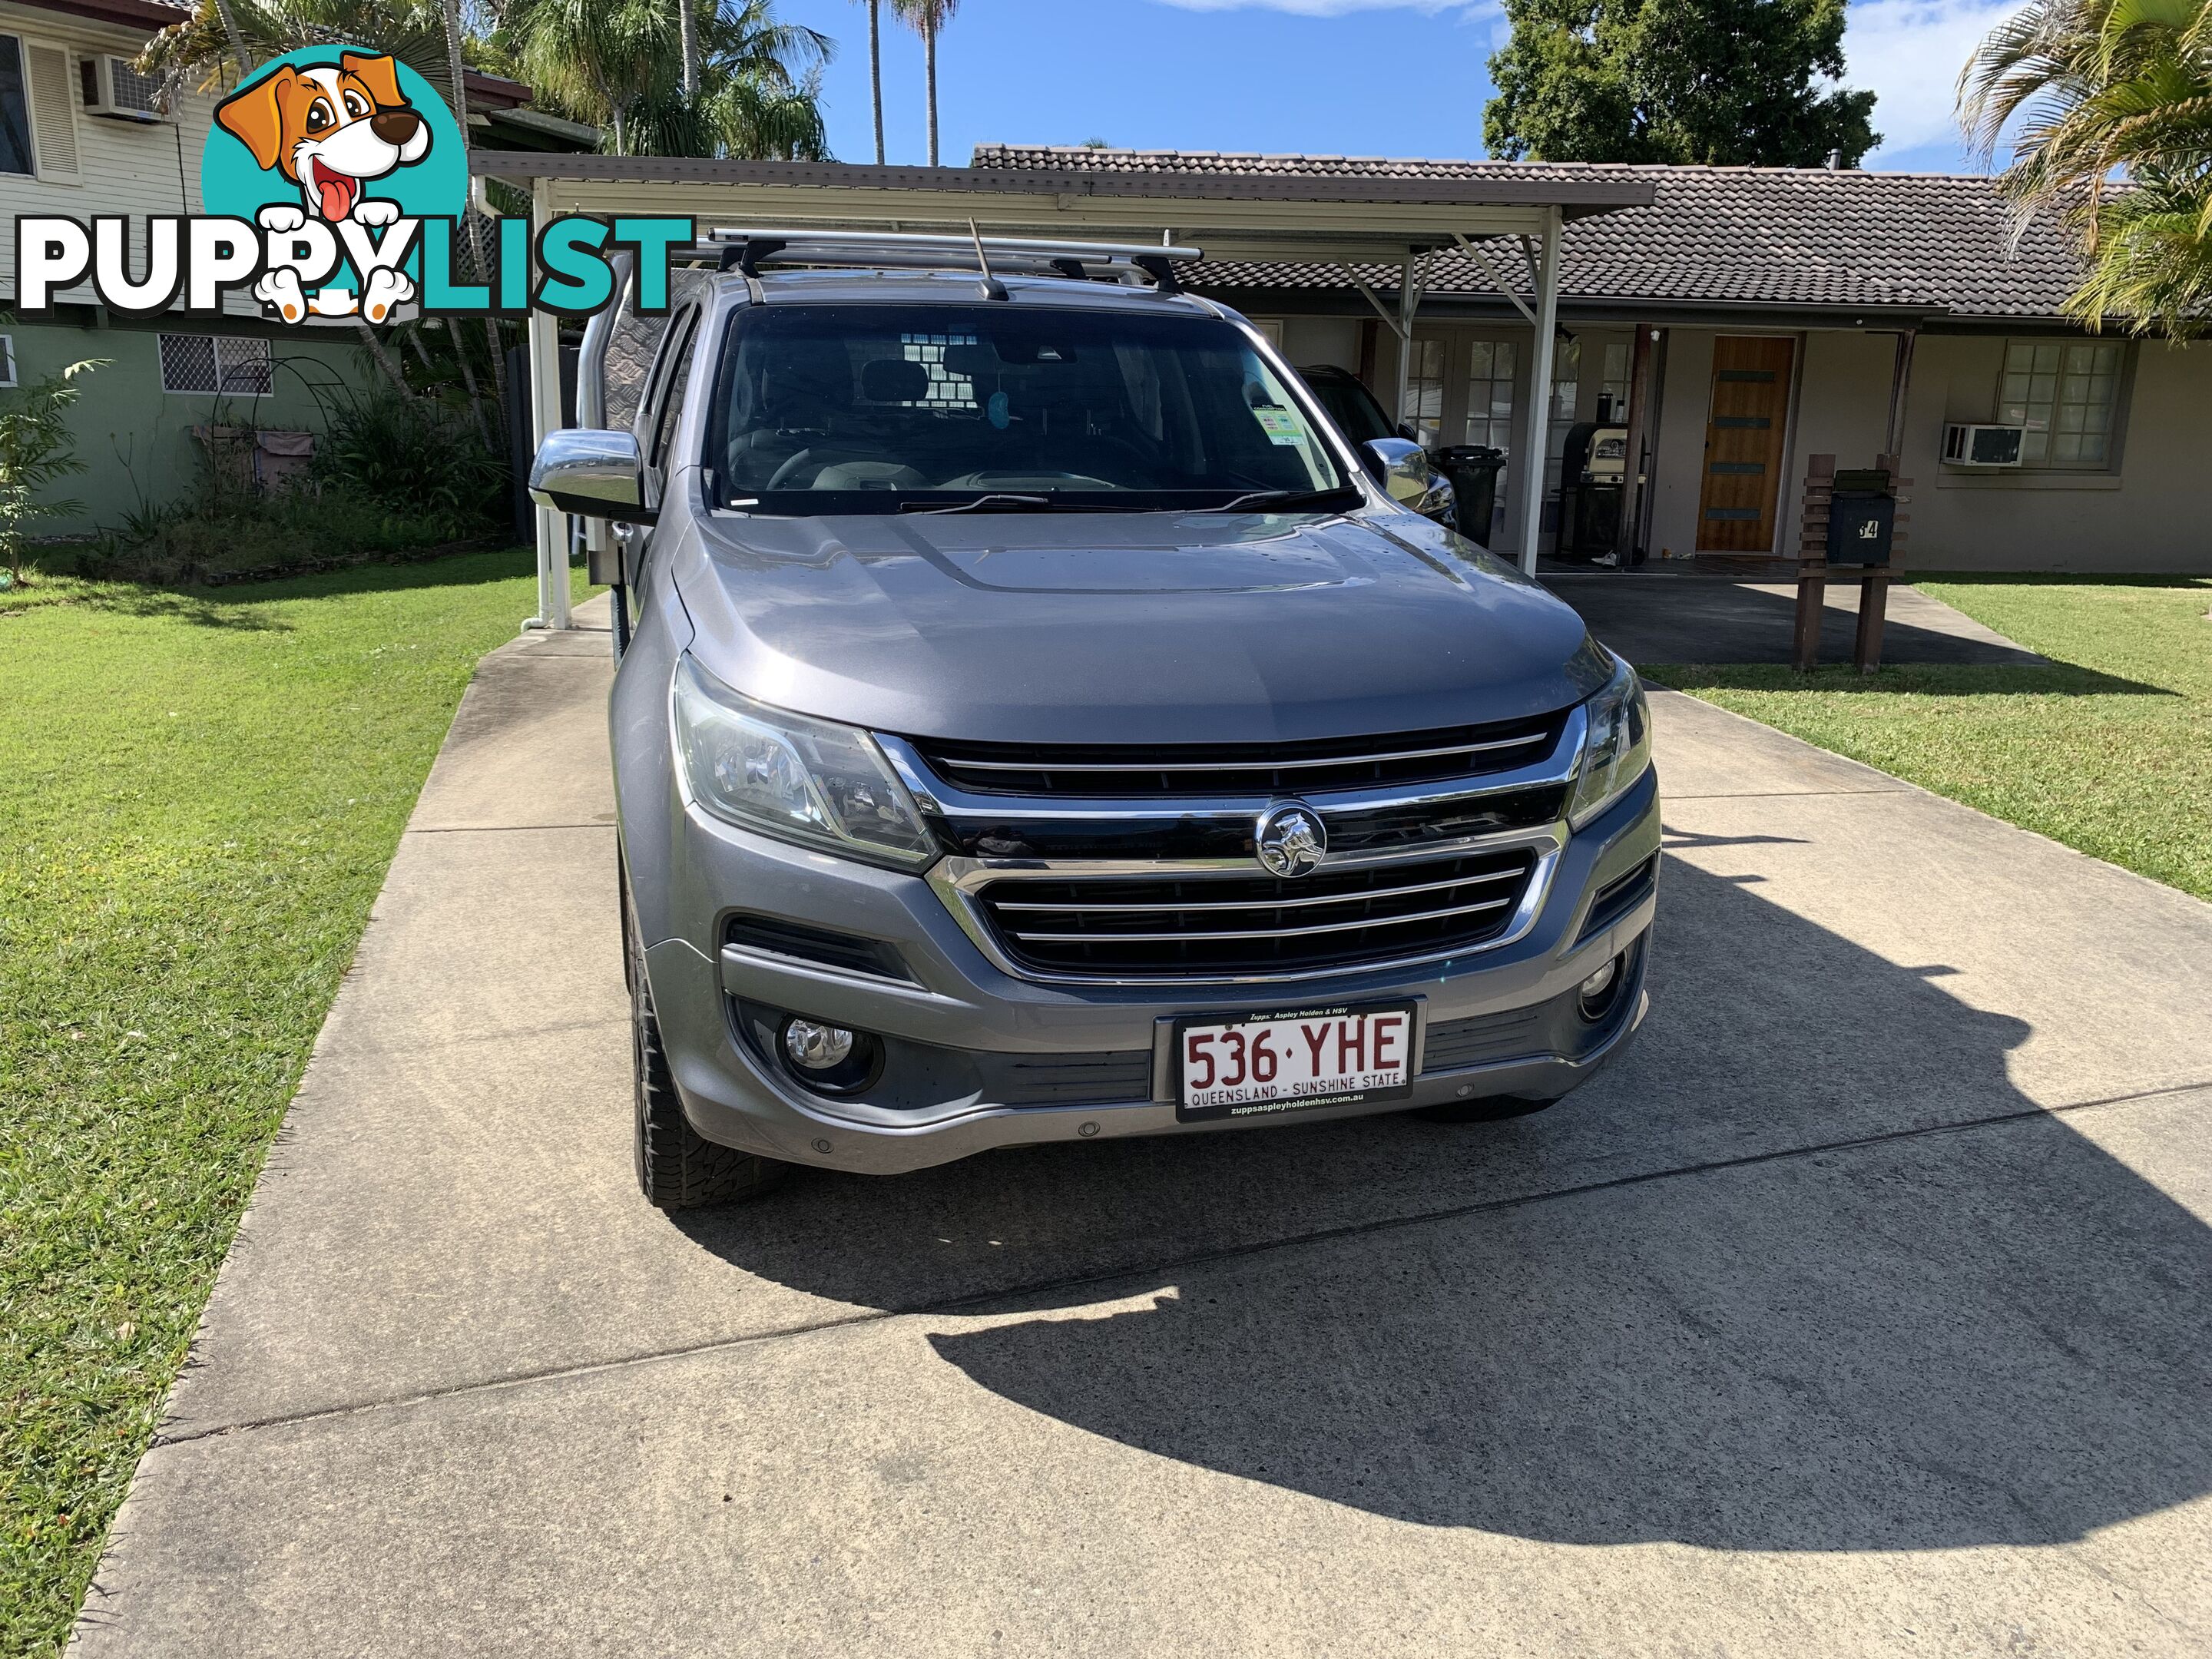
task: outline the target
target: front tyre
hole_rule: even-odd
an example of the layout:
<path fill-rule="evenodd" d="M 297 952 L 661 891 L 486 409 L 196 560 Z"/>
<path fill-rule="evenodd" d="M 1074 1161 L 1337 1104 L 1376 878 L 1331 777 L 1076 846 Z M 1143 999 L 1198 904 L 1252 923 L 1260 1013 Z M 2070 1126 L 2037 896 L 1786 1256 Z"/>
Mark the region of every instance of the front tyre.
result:
<path fill-rule="evenodd" d="M 634 908 L 629 902 L 625 880 L 623 898 L 625 968 L 629 987 L 634 1071 L 635 1164 L 640 1187 L 646 1199 L 661 1210 L 674 1212 L 750 1199 L 778 1185 L 788 1173 L 789 1165 L 713 1142 L 696 1133 L 685 1115 L 675 1087 L 654 1009 Z"/>

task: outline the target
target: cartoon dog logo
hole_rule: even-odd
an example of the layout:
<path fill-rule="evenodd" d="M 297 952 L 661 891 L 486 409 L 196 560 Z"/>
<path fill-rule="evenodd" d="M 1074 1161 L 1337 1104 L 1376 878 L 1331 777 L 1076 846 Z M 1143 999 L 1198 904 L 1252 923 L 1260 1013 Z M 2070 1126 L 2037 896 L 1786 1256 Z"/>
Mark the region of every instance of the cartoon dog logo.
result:
<path fill-rule="evenodd" d="M 220 125 L 245 144 L 262 170 L 273 170 L 300 190 L 303 205 L 270 204 L 256 216 L 264 228 L 280 233 L 298 230 L 311 216 L 334 224 L 349 219 L 362 226 L 386 227 L 401 215 L 398 203 L 367 196 L 366 185 L 422 160 L 432 147 L 430 126 L 401 92 L 394 58 L 347 52 L 336 66 L 284 64 L 225 100 L 215 111 Z M 363 313 L 378 323 L 415 292 L 412 280 L 395 270 L 372 271 L 363 295 L 327 288 L 315 296 L 313 308 L 321 314 Z M 295 322 L 308 308 L 296 270 L 280 268 L 257 280 L 252 292 Z"/>

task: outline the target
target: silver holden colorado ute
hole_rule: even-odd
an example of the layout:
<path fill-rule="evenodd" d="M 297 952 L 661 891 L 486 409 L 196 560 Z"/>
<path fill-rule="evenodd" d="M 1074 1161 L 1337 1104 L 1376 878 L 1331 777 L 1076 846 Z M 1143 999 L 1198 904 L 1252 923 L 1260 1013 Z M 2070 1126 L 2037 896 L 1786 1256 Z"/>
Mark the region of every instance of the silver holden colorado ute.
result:
<path fill-rule="evenodd" d="M 635 1036 L 637 1170 L 647 1198 L 669 1209 L 750 1195 L 796 1164 L 890 1174 L 1012 1145 L 1218 1131 L 1413 1109 L 1466 1121 L 1513 1116 L 1556 1101 L 1618 1053 L 1640 1020 L 1661 836 L 1646 707 L 1636 675 L 1538 586 L 1407 505 L 1402 445 L 1351 446 L 1262 335 L 1231 311 L 1181 289 L 1160 251 L 887 238 L 808 244 L 753 233 L 669 315 L 630 429 L 561 431 L 540 450 L 532 488 L 555 508 L 615 522 L 626 539 L 618 599 L 635 609 L 611 697 L 623 928 Z"/>

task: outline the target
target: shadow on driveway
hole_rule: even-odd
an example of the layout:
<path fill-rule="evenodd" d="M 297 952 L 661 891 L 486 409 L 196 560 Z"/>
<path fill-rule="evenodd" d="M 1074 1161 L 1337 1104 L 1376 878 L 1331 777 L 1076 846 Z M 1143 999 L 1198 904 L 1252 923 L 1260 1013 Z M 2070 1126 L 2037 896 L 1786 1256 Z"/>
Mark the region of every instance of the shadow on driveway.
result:
<path fill-rule="evenodd" d="M 1789 664 L 1794 660 L 1796 589 L 1776 583 L 1755 584 L 1698 576 L 1639 575 L 1575 576 L 1547 580 L 1547 589 L 1574 608 L 1600 640 L 1632 663 Z M 1882 655 L 1885 662 L 1959 665 L 2042 666 L 2047 661 L 1901 582 L 1891 590 L 1886 617 Z M 1831 605 L 1822 611 L 1821 661 L 1849 665 L 1854 659 L 1856 611 Z M 1848 586 L 1835 590 L 1856 597 Z"/>
<path fill-rule="evenodd" d="M 932 1340 L 941 1357 L 999 1395 L 1117 1443 L 1401 1520 L 1587 1545 L 1665 1540 L 1734 1550 L 1885 1550 L 2058 1543 L 2212 1490 L 2212 1230 L 2009 1084 L 2006 1058 L 2027 1028 L 1967 1006 L 1932 984 L 1948 968 L 1896 966 L 1728 881 L 1669 860 L 1649 1026 L 1624 1063 L 1549 1114 L 1492 1127 L 1448 1128 L 1401 1117 L 1279 1133 L 1002 1154 L 886 1183 L 811 1176 L 763 1206 L 687 1221 L 693 1238 L 749 1271 L 844 1300 L 945 1319 L 994 1224 L 1002 1284 L 1065 1287 L 963 1304 Z M 1080 1218 L 1105 1193 L 1161 1218 L 1161 1260 L 1120 1285 L 1087 1284 Z M 1150 1304 L 1099 1316 L 1066 1310 L 1133 1293 Z"/>

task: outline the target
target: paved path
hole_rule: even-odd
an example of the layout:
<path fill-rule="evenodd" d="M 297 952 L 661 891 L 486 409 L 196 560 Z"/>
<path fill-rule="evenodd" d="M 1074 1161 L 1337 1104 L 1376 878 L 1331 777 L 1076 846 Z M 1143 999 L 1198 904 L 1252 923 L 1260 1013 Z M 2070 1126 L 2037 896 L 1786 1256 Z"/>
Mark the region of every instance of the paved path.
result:
<path fill-rule="evenodd" d="M 1546 574 L 1545 586 L 1578 611 L 1598 637 L 1627 659 L 1638 664 L 1786 664 L 1794 660 L 1796 583 L 1757 582 L 1679 573 L 1584 573 Z M 1965 665 L 2035 665 L 2047 660 L 1917 588 L 1902 583 L 1892 587 L 1887 605 L 1883 652 L 1884 662 Z M 1824 595 L 1822 662 L 1848 665 L 1853 660 L 1858 599 L 1856 586 L 1832 585 Z"/>
<path fill-rule="evenodd" d="M 1657 698 L 1670 845 L 1650 1023 L 1629 1061 L 1549 1115 L 1486 1130 L 1402 1120 L 994 1155 L 893 1182 L 808 1174 L 757 1207 L 670 1222 L 633 1188 L 603 729 L 604 636 L 526 640 L 489 659 L 430 781 L 221 1282 L 160 1444 L 144 1459 L 79 1632 L 95 1656 L 1047 1655 L 2203 1655 L 2212 1643 L 2212 909 L 1698 703 Z"/>

